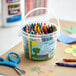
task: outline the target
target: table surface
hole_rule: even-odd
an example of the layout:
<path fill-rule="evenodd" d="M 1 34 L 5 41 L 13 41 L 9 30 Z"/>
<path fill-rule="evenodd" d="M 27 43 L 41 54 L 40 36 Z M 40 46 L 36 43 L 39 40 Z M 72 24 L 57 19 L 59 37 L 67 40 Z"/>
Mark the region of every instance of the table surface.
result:
<path fill-rule="evenodd" d="M 75 76 L 76 75 L 76 71 L 75 68 L 64 67 L 56 66 L 55 68 L 55 63 L 58 62 L 63 62 L 62 59 L 65 58 L 76 58 L 74 57 L 70 54 L 66 54 L 64 51 L 65 49 L 71 47 L 71 44 L 66 44 L 59 42 L 57 42 L 57 44 L 55 52 L 56 52 L 55 56 L 51 59 L 47 61 L 32 61 L 26 58 L 25 57 L 24 50 L 23 52 L 23 47 L 22 43 L 18 44 L 18 45 L 11 49 L 6 53 L 5 54 L 0 57 L 2 57 L 8 60 L 8 56 L 7 58 L 8 52 L 10 52 L 11 51 L 15 52 L 19 54 L 21 58 L 21 60 L 19 64 L 19 66 L 25 70 L 26 72 L 27 73 L 20 76 L 26 76 L 24 75 L 29 76 L 51 76 L 49 75 L 54 76 Z M 11 76 L 9 75 L 14 76 L 19 76 L 13 68 L 2 66 L 0 66 L 0 73 L 4 74 L 8 76 Z M 63 21 L 60 21 L 61 26 L 61 30 L 65 29 L 66 28 L 70 29 L 72 25 L 75 26 L 76 26 L 76 23 Z M 35 67 L 40 67 L 40 71 L 31 72 L 30 69 Z M 55 23 L 56 23 L 56 21 L 52 20 L 51 21 Z M 41 72 L 43 73 L 38 73 Z M 8 44 L 7 46 L 9 46 Z M 6 41 L 6 38 L 5 39 Z"/>

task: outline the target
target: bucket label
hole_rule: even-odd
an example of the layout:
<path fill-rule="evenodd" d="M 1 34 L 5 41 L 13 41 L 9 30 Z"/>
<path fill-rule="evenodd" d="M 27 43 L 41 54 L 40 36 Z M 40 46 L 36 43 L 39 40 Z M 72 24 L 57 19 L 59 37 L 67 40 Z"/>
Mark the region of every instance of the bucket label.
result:
<path fill-rule="evenodd" d="M 27 41 L 29 40 L 24 41 L 25 47 L 25 52 L 28 58 L 30 59 L 30 56 L 32 60 L 47 60 L 53 57 L 55 53 L 56 45 L 56 39 L 53 39 L 48 41 L 43 42 L 35 41 Z M 25 39 L 24 38 L 24 40 L 25 40 Z M 29 46 L 30 46 L 30 47 L 29 48 Z M 30 51 L 32 52 L 29 52 Z M 30 55 L 30 53 L 31 53 L 31 54 Z"/>
<path fill-rule="evenodd" d="M 20 8 L 20 4 L 11 4 L 13 5 L 8 5 L 8 15 L 9 17 L 7 19 L 7 23 L 9 23 L 19 21 L 21 20 L 22 16 Z"/>

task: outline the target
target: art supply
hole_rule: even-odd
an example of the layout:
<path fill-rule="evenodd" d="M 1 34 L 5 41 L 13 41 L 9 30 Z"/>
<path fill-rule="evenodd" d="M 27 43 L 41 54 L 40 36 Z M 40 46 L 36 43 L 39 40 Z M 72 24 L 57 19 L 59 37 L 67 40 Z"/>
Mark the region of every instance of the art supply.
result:
<path fill-rule="evenodd" d="M 70 36 L 68 37 L 76 38 L 76 34 L 71 34 L 67 36 Z"/>
<path fill-rule="evenodd" d="M 73 43 L 72 48 L 68 48 L 64 50 L 64 52 L 70 54 L 68 53 L 72 54 L 73 57 L 76 57 L 76 44 L 74 44 Z"/>
<path fill-rule="evenodd" d="M 5 27 L 12 26 L 20 26 L 21 23 L 23 18 L 24 18 L 24 0 L 1 0 L 2 7 L 0 8 L 2 8 L 1 12 L 1 16 L 2 22 L 1 21 L 2 24 L 1 25 Z"/>
<path fill-rule="evenodd" d="M 63 59 L 63 61 L 68 62 L 76 62 L 76 59 Z"/>
<path fill-rule="evenodd" d="M 44 33 L 44 34 L 49 34 L 50 33 L 56 32 L 57 30 L 56 26 L 55 25 L 50 25 L 50 26 L 49 25 L 46 25 L 46 23 L 44 23 L 43 25 L 39 23 L 36 23 L 34 24 L 32 23 L 32 24 L 26 24 L 25 27 L 23 27 L 24 32 L 26 32 L 26 33 L 30 33 L 30 34 L 37 34 L 37 35 L 40 35 Z M 49 26 L 49 27 L 48 26 Z M 27 29 L 28 28 L 28 29 Z M 31 28 L 31 29 L 30 29 Z"/>
<path fill-rule="evenodd" d="M 56 65 L 61 66 L 72 67 L 76 67 L 76 64 L 66 63 L 56 63 Z"/>
<path fill-rule="evenodd" d="M 69 33 L 72 34 L 76 34 L 76 26 L 72 26 L 72 29 L 64 29 L 64 31 Z"/>
<path fill-rule="evenodd" d="M 23 23 L 22 32 L 23 39 L 24 45 L 24 49 L 26 57 L 30 59 L 31 60 L 40 60 L 38 61 L 42 60 L 46 60 L 50 59 L 55 55 L 56 43 L 57 38 L 59 34 L 60 26 L 57 26 L 56 24 L 48 22 L 39 21 L 37 22 L 34 21 L 32 22 L 33 21 L 29 22 L 26 24 L 24 25 Z M 47 9 L 42 7 L 40 8 L 36 8 L 32 10 L 28 13 L 27 14 L 25 17 L 25 18 L 31 13 L 34 11 L 41 9 Z"/>
<path fill-rule="evenodd" d="M 73 43 L 76 42 L 76 38 L 74 38 L 70 37 L 62 32 L 60 32 L 60 36 L 58 37 L 58 41 L 69 44 L 69 43 Z"/>
<path fill-rule="evenodd" d="M 18 66 L 18 64 L 20 61 L 20 57 L 17 53 L 13 52 L 9 52 L 11 53 L 8 53 L 8 57 L 9 61 L 6 60 L 1 57 L 0 58 L 0 65 L 3 65 L 13 67 L 18 73 L 20 76 L 23 72 L 24 73 L 26 72 Z M 12 55 L 15 55 L 19 58 L 17 59 L 13 59 Z"/>

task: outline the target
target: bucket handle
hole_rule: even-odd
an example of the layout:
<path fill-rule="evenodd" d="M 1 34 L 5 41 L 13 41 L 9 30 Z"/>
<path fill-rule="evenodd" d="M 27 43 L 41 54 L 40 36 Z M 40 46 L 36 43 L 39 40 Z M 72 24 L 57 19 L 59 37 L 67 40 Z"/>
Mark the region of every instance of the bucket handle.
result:
<path fill-rule="evenodd" d="M 36 8 L 29 11 L 25 16 L 21 24 L 22 26 L 23 24 L 23 23 L 28 16 L 28 15 L 37 10 L 44 9 L 48 10 L 46 9 L 48 8 L 42 7 L 38 7 L 40 8 Z M 58 28 L 58 37 L 60 34 L 60 26 L 59 19 L 54 12 L 52 8 L 50 9 L 51 11 L 54 15 L 57 21 L 58 26 L 57 30 Z"/>

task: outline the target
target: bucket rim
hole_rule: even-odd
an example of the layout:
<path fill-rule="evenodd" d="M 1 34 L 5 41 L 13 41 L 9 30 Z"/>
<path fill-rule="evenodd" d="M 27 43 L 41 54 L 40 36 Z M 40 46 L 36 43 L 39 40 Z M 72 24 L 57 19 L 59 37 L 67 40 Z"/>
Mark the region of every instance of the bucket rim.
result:
<path fill-rule="evenodd" d="M 36 23 L 42 23 L 42 24 L 46 23 L 47 26 L 47 24 L 51 26 L 52 25 L 56 26 L 57 30 L 58 31 L 52 32 L 54 33 L 45 34 L 37 35 L 38 36 L 42 37 L 43 36 L 49 36 L 57 34 L 59 29 L 58 28 L 58 26 L 54 23 L 50 22 L 46 22 L 42 21 L 43 22 L 39 21 L 37 22 L 29 22 L 29 24 Z M 23 26 L 21 30 L 22 34 L 24 33 L 26 35 L 36 36 L 35 34 L 31 34 L 24 31 L 23 28 Z M 27 24 L 26 23 L 26 25 L 27 25 Z M 25 27 L 25 26 L 24 25 L 24 27 Z"/>

